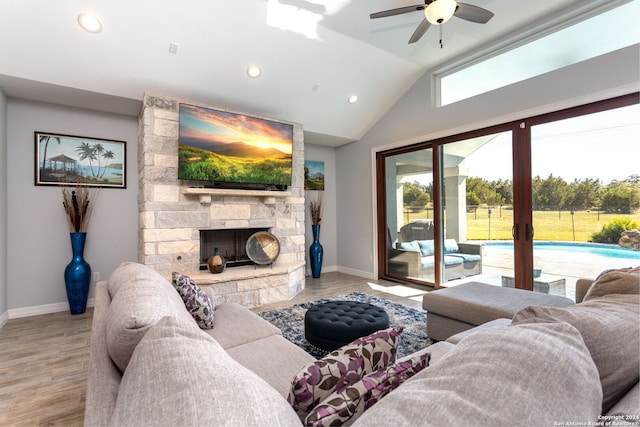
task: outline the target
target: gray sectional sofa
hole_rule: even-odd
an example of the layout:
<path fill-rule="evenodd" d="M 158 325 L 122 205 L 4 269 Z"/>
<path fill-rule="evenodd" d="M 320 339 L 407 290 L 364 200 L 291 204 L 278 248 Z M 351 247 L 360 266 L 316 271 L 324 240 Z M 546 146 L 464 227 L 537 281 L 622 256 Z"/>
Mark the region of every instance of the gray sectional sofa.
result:
<path fill-rule="evenodd" d="M 246 308 L 235 304 L 220 304 L 215 307 L 214 329 L 200 329 L 170 282 L 148 267 L 126 262 L 112 274 L 108 281 L 97 284 L 87 383 L 85 426 L 212 426 L 300 426 L 302 421 L 286 400 L 290 381 L 300 369 L 315 359 L 281 336 L 280 331 Z M 605 294 L 599 303 L 587 308 L 589 318 L 607 318 L 602 326 L 590 324 L 590 333 L 571 322 L 550 319 L 551 313 L 521 313 L 521 319 L 511 325 L 471 329 L 460 341 L 439 342 L 420 351 L 432 353 L 430 365 L 389 393 L 353 422 L 353 426 L 518 426 L 552 426 L 566 421 L 590 423 L 614 419 L 635 422 L 640 414 L 638 384 L 638 294 L 613 297 Z"/>

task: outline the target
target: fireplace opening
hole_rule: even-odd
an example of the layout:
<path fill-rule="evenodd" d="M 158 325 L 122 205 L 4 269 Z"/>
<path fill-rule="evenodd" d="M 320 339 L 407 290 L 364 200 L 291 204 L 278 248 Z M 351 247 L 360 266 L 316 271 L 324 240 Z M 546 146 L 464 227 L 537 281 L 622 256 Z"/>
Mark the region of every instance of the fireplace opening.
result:
<path fill-rule="evenodd" d="M 200 230 L 200 270 L 208 270 L 207 261 L 214 253 L 216 248 L 218 248 L 219 254 L 225 257 L 227 263 L 226 267 L 233 267 L 245 265 L 253 265 L 253 261 L 248 256 L 246 252 L 246 243 L 251 235 L 259 231 L 269 231 L 269 228 L 249 228 L 246 229 Z"/>

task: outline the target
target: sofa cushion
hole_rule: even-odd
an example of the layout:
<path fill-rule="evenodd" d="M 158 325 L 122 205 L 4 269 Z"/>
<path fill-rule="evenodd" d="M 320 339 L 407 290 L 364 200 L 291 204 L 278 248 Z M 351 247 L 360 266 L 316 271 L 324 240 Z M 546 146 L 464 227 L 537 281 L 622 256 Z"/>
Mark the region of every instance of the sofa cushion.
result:
<path fill-rule="evenodd" d="M 638 358 L 640 351 L 640 307 L 638 295 L 630 295 L 610 294 L 565 308 L 538 307 L 534 306 L 523 309 L 513 317 L 513 324 L 545 322 L 567 322 L 579 330 L 599 372 L 603 392 L 602 413 L 606 413 L 639 379 L 640 369 Z"/>
<path fill-rule="evenodd" d="M 109 424 L 117 426 L 202 426 L 225 425 L 233 426 L 300 425 L 300 421 L 285 399 L 259 377 L 233 360 L 213 339 L 201 330 L 178 318 L 166 317 L 153 326 L 138 345 L 123 376 L 115 409 Z"/>
<path fill-rule="evenodd" d="M 481 255 L 471 254 L 456 253 L 454 254 L 449 254 L 444 258 L 449 257 L 454 257 L 461 258 L 463 263 L 468 263 L 477 262 L 481 260 Z"/>
<path fill-rule="evenodd" d="M 208 295 L 188 276 L 173 272 L 172 275 L 172 284 L 181 297 L 187 310 L 202 329 L 210 329 L 214 327 L 214 307 Z"/>
<path fill-rule="evenodd" d="M 280 335 L 273 335 L 227 349 L 227 353 L 235 360 L 262 378 L 286 399 L 288 395 L 292 379 L 302 367 L 316 360 L 313 356 Z"/>
<path fill-rule="evenodd" d="M 630 268 L 614 270 L 609 270 L 601 273 L 589 288 L 583 299 L 585 301 L 605 295 L 610 294 L 640 294 L 640 266 L 634 268 Z"/>
<path fill-rule="evenodd" d="M 463 264 L 464 259 L 460 257 L 453 255 L 445 255 L 444 258 L 444 262 L 445 266 L 450 266 L 459 265 Z"/>
<path fill-rule="evenodd" d="M 215 309 L 215 327 L 204 331 L 214 338 L 223 348 L 228 349 L 274 335 L 282 335 L 281 330 L 272 324 L 262 318 L 247 308 L 237 303 L 230 302 L 217 305 Z"/>
<path fill-rule="evenodd" d="M 434 241 L 435 240 L 419 240 L 418 243 L 420 250 L 422 256 L 431 256 L 435 254 Z"/>
<path fill-rule="evenodd" d="M 597 421 L 602 395 L 596 367 L 578 331 L 569 324 L 531 324 L 486 328 L 465 338 L 442 357 L 389 394 L 355 421 L 354 426 L 527 426 L 552 426 L 562 421 Z"/>
<path fill-rule="evenodd" d="M 311 411 L 304 421 L 306 426 L 338 426 L 347 423 L 351 423 L 386 395 L 407 380 L 429 365 L 430 353 L 424 353 L 401 362 L 396 363 L 388 367 L 366 375 L 359 381 L 349 386 L 341 392 L 335 392 L 328 397 Z"/>
<path fill-rule="evenodd" d="M 181 298 L 171 284 L 157 272 L 149 267 L 134 263 L 125 263 L 116 269 L 109 279 L 108 285 L 112 300 L 108 310 L 106 326 L 106 339 L 108 352 L 112 360 L 123 373 L 136 346 L 151 326 L 165 316 L 179 317 L 191 323 L 194 327 L 198 327 L 195 321 L 187 311 Z"/>
<path fill-rule="evenodd" d="M 396 249 L 398 249 L 411 252 L 420 252 L 420 248 L 417 241 L 413 240 L 415 241 L 403 242 L 397 242 L 396 245 Z"/>
<path fill-rule="evenodd" d="M 291 386 L 287 400 L 302 418 L 318 404 L 335 391 L 340 392 L 350 385 L 360 380 L 365 375 L 383 368 L 396 361 L 398 338 L 403 328 L 389 328 L 358 339 L 332 352 L 323 358 L 309 363 L 298 372 L 291 382 Z"/>
<path fill-rule="evenodd" d="M 444 244 L 444 253 L 447 254 L 458 253 L 459 249 L 458 245 L 455 239 L 445 239 Z"/>

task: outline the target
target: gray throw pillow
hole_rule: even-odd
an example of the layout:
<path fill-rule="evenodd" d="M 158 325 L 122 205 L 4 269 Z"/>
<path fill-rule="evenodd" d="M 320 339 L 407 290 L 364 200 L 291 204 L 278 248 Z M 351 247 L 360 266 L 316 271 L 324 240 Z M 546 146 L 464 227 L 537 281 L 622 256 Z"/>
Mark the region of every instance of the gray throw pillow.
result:
<path fill-rule="evenodd" d="M 569 324 L 554 323 L 545 325 L 533 324 L 486 328 L 464 338 L 447 353 L 383 398 L 358 418 L 353 425 L 365 427 L 382 426 L 406 427 L 425 426 L 552 426 L 562 421 L 598 421 L 602 396 L 597 370 L 577 330 Z"/>
<path fill-rule="evenodd" d="M 268 425 L 281 426 L 301 425 L 298 417 L 284 398 L 261 378 L 231 358 L 214 339 L 189 322 L 173 317 L 165 317 L 154 325 L 139 343 L 123 376 L 110 425 L 115 426 L 264 426 Z"/>
<path fill-rule="evenodd" d="M 582 302 L 610 294 L 640 294 L 640 267 L 634 268 L 630 268 L 614 270 L 609 270 L 601 273 L 589 288 Z"/>
<path fill-rule="evenodd" d="M 112 300 L 109 306 L 106 324 L 106 334 L 107 350 L 113 362 L 117 365 L 121 372 L 125 371 L 137 344 L 152 326 L 163 317 L 168 316 L 180 317 L 191 322 L 194 328 L 198 325 L 186 309 L 181 297 L 167 280 L 154 270 L 146 266 L 133 263 L 123 263 L 111 276 L 108 285 Z"/>
<path fill-rule="evenodd" d="M 606 413 L 639 379 L 640 369 L 639 359 L 640 349 L 640 295 L 630 295 L 610 294 L 571 306 L 562 308 L 532 306 L 519 311 L 513 318 L 513 324 L 555 322 L 566 322 L 578 329 L 598 369 L 603 392 L 602 413 Z"/>

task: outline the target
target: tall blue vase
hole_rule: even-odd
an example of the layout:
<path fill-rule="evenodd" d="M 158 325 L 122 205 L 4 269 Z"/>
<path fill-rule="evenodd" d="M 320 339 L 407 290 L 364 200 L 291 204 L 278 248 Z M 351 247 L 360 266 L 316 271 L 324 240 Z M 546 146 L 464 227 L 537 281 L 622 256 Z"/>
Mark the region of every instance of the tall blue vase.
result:
<path fill-rule="evenodd" d="M 311 264 L 312 278 L 319 278 L 322 266 L 323 252 L 323 248 L 319 241 L 320 229 L 320 224 L 312 224 L 313 238 L 314 240 L 309 249 L 310 260 Z"/>
<path fill-rule="evenodd" d="M 91 276 L 91 266 L 84 260 L 83 255 L 86 239 L 86 233 L 82 232 L 72 232 L 70 234 L 73 257 L 71 261 L 66 267 L 64 272 L 65 286 L 71 314 L 81 314 L 85 312 L 89 291 Z"/>

